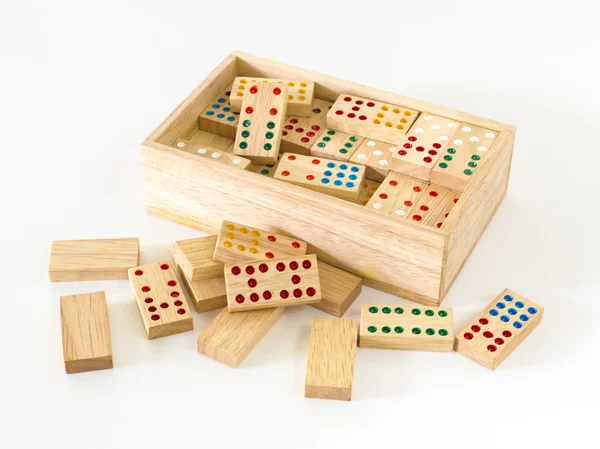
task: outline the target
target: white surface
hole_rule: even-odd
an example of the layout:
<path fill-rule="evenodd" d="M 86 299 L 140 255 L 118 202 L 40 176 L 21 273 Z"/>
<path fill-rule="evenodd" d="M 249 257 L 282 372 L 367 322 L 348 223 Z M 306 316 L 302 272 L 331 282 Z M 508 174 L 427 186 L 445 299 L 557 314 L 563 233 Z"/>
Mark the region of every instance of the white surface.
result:
<path fill-rule="evenodd" d="M 2 447 L 123 448 L 268 448 L 349 447 L 382 448 L 418 447 L 507 448 L 583 442 L 595 434 L 595 424 L 589 425 L 599 399 L 597 385 L 600 297 L 598 210 L 600 110 L 598 58 L 600 43 L 595 2 L 504 2 L 494 6 L 487 2 L 366 2 L 356 9 L 345 2 L 259 6 L 250 2 L 146 2 L 48 3 L 3 0 L 0 5 L 0 96 L 2 224 L 2 287 L 0 439 Z M 303 387 L 311 317 L 326 315 L 308 307 L 292 307 L 239 369 L 230 369 L 196 353 L 196 337 L 217 313 L 194 314 L 195 331 L 148 342 L 127 281 L 49 284 L 46 269 L 52 239 L 140 236 L 143 263 L 169 257 L 171 243 L 200 233 L 144 213 L 138 148 L 142 139 L 234 48 L 514 124 L 518 129 L 509 194 L 443 304 L 455 310 L 457 331 L 506 285 L 546 307 L 543 323 L 499 369 L 492 373 L 458 354 L 358 350 L 352 403 L 304 400 Z M 63 369 L 59 313 L 59 295 L 98 290 L 107 292 L 115 365 L 113 370 L 67 376 Z M 402 304 L 406 301 L 367 288 L 345 317 L 358 319 L 360 302 L 383 301 Z"/>

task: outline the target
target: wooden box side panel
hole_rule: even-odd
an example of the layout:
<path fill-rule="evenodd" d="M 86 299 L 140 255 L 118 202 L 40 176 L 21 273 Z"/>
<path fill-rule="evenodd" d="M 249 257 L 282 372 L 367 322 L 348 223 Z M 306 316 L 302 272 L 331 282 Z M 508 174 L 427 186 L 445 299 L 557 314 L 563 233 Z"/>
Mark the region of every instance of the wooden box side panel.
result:
<path fill-rule="evenodd" d="M 497 143 L 498 149 L 492 158 L 488 160 L 475 183 L 464 192 L 456 206 L 451 212 L 442 229 L 449 229 L 448 243 L 445 256 L 442 285 L 440 295 L 442 299 L 448 291 L 503 200 L 507 190 L 511 164 L 515 133 L 511 131 L 504 131 Z"/>
<path fill-rule="evenodd" d="M 220 228 L 222 220 L 228 220 L 283 234 L 288 234 L 310 243 L 308 253 L 314 253 L 325 262 L 375 282 L 386 284 L 389 292 L 397 287 L 407 298 L 432 304 L 437 303 L 441 280 L 441 272 L 446 236 L 438 230 L 430 230 L 418 224 L 399 222 L 390 217 L 366 210 L 360 206 L 246 171 L 242 171 L 207 160 L 199 160 L 188 154 L 160 145 L 147 142 L 142 146 L 142 159 L 146 206 L 148 211 L 194 227 L 215 232 Z"/>

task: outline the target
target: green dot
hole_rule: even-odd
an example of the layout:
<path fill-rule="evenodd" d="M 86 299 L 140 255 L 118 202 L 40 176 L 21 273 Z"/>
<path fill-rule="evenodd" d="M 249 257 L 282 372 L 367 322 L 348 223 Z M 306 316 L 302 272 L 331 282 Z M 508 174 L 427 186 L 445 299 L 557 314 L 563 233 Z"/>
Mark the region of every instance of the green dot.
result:
<path fill-rule="evenodd" d="M 265 137 L 268 139 L 272 139 L 274 137 L 274 133 L 269 131 L 269 133 L 268 131 L 265 135 Z"/>
<path fill-rule="evenodd" d="M 448 148 L 447 151 L 449 154 L 454 154 L 456 153 L 456 149 L 454 148 Z"/>
<path fill-rule="evenodd" d="M 318 147 L 323 148 L 326 146 L 326 143 L 322 142 L 319 142 L 317 145 Z"/>
<path fill-rule="evenodd" d="M 370 326 L 367 328 L 368 332 L 373 333 L 377 331 L 377 328 L 374 326 Z"/>
<path fill-rule="evenodd" d="M 346 143 L 344 146 L 347 148 L 352 148 L 353 146 L 353 144 L 351 143 Z"/>
<path fill-rule="evenodd" d="M 413 334 L 418 335 L 421 333 L 421 329 L 419 328 L 413 328 L 412 331 Z"/>
<path fill-rule="evenodd" d="M 468 166 L 473 168 L 477 167 L 478 164 L 475 162 L 470 162 L 469 161 Z"/>
<path fill-rule="evenodd" d="M 343 154 L 349 153 L 348 152 L 348 150 L 346 149 L 340 149 L 339 152 Z"/>
<path fill-rule="evenodd" d="M 440 310 L 438 313 L 439 316 L 441 317 L 445 317 L 449 314 L 444 310 Z"/>
<path fill-rule="evenodd" d="M 268 175 L 269 174 L 269 170 L 265 169 L 262 169 L 260 173 L 264 175 Z"/>
<path fill-rule="evenodd" d="M 251 121 L 247 119 L 243 121 L 242 124 L 245 127 L 249 127 L 251 125 Z"/>
<path fill-rule="evenodd" d="M 267 151 L 270 151 L 272 148 L 272 144 L 268 143 L 266 143 L 263 148 Z"/>
<path fill-rule="evenodd" d="M 326 133 L 329 135 L 335 135 L 336 133 L 336 131 L 334 130 L 330 130 Z"/>
<path fill-rule="evenodd" d="M 387 307 L 383 307 L 385 308 L 382 308 L 382 312 L 385 314 L 387 314 L 391 313 L 391 308 Z"/>
<path fill-rule="evenodd" d="M 354 136 L 350 136 L 349 139 L 350 141 L 355 142 L 358 140 L 358 137 Z"/>
<path fill-rule="evenodd" d="M 241 135 L 243 135 L 241 136 L 245 138 L 249 137 L 250 134 L 248 130 L 244 130 L 245 131 L 242 131 Z"/>
<path fill-rule="evenodd" d="M 447 336 L 448 335 L 448 331 L 445 329 L 441 329 L 437 332 L 439 332 L 439 335 L 443 336 Z"/>
<path fill-rule="evenodd" d="M 429 329 L 426 329 L 426 334 L 432 336 L 430 335 L 435 335 L 435 330 L 431 328 L 427 328 Z"/>
<path fill-rule="evenodd" d="M 395 308 L 395 313 L 398 314 L 402 314 L 404 313 L 404 309 L 400 307 L 396 307 L 398 308 Z"/>
<path fill-rule="evenodd" d="M 323 139 L 323 141 L 328 142 L 332 139 L 331 138 L 327 136 L 324 136 Z"/>
<path fill-rule="evenodd" d="M 274 166 L 274 164 L 266 164 L 265 166 L 269 168 L 273 168 Z"/>
<path fill-rule="evenodd" d="M 273 129 L 275 127 L 275 123 L 271 121 L 272 122 L 268 122 L 267 124 L 267 128 L 269 129 Z"/>
<path fill-rule="evenodd" d="M 453 157 L 449 155 L 445 155 L 444 158 L 444 160 L 449 161 L 453 160 Z"/>
<path fill-rule="evenodd" d="M 425 315 L 429 316 L 433 316 L 434 314 L 435 313 L 431 310 L 426 310 L 425 313 Z"/>
<path fill-rule="evenodd" d="M 462 172 L 466 175 L 469 176 L 473 174 L 473 171 L 469 169 L 466 169 Z"/>
<path fill-rule="evenodd" d="M 242 149 L 246 149 L 248 145 L 248 143 L 244 141 L 240 143 L 239 146 Z"/>
<path fill-rule="evenodd" d="M 404 330 L 405 329 L 401 326 L 397 326 L 394 328 L 394 332 L 397 333 L 402 333 Z"/>
<path fill-rule="evenodd" d="M 373 306 L 369 308 L 369 312 L 372 313 L 376 313 L 378 312 L 378 308 L 374 306 Z"/>
<path fill-rule="evenodd" d="M 481 157 L 479 155 L 475 154 L 471 156 L 471 159 L 475 161 L 477 161 L 481 159 Z"/>
<path fill-rule="evenodd" d="M 383 332 L 385 333 L 389 333 L 391 330 L 391 328 L 387 326 L 384 326 L 382 329 Z"/>
<path fill-rule="evenodd" d="M 448 164 L 444 162 L 443 162 L 439 164 L 439 167 L 442 168 L 447 168 L 448 166 Z"/>
<path fill-rule="evenodd" d="M 419 310 L 421 309 L 415 308 L 411 311 L 412 314 L 417 316 L 420 315 L 421 311 Z"/>

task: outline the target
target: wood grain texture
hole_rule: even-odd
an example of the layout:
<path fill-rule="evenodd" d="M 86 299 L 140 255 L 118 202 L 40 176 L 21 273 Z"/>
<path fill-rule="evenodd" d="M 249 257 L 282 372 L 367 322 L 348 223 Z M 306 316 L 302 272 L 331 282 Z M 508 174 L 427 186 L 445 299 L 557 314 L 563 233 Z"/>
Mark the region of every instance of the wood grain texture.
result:
<path fill-rule="evenodd" d="M 416 203 L 426 190 L 427 186 L 425 182 L 391 171 L 367 203 L 367 208 L 383 214 L 390 215 L 398 219 L 404 219 L 410 216 Z"/>
<path fill-rule="evenodd" d="M 172 248 L 172 254 L 174 262 L 179 266 L 184 276 L 191 281 L 195 281 L 205 279 L 210 279 L 223 276 L 223 264 L 212 260 L 217 241 L 217 235 L 208 236 L 177 241 Z"/>
<path fill-rule="evenodd" d="M 182 275 L 182 280 L 189 294 L 196 311 L 200 313 L 226 307 L 227 303 L 226 289 L 224 276 L 209 279 L 203 279 L 195 281 L 191 281 Z"/>
<path fill-rule="evenodd" d="M 195 145 L 184 139 L 181 138 L 176 140 L 173 146 L 174 147 L 180 150 L 201 158 L 210 158 L 218 162 L 236 167 L 245 170 L 250 166 L 251 162 L 249 159 L 232 154 L 227 151 L 230 147 L 229 145 L 225 150 L 218 150 L 207 145 Z"/>
<path fill-rule="evenodd" d="M 392 144 L 397 143 L 400 139 L 410 128 L 418 116 L 419 111 L 403 106 L 395 105 L 366 98 L 341 93 L 327 115 L 327 127 L 344 132 L 365 137 L 372 140 L 376 140 Z"/>
<path fill-rule="evenodd" d="M 366 179 L 363 182 L 363 186 L 361 192 L 357 201 L 357 204 L 364 206 L 366 206 L 375 193 L 378 189 L 382 183 Z"/>
<path fill-rule="evenodd" d="M 456 335 L 456 351 L 491 370 L 496 369 L 524 340 L 541 322 L 544 310 L 541 306 L 521 296 L 512 290 L 504 289 L 494 300 L 463 329 Z"/>
<path fill-rule="evenodd" d="M 352 274 L 336 268 L 323 262 L 319 261 L 319 280 L 321 288 L 321 301 L 310 305 L 316 308 L 337 317 L 342 317 L 362 291 L 362 279 Z"/>
<path fill-rule="evenodd" d="M 274 178 L 280 180 L 343 199 L 356 202 L 360 196 L 365 176 L 365 168 L 360 165 L 308 156 L 285 153 L 281 159 L 275 171 Z"/>
<path fill-rule="evenodd" d="M 314 143 L 310 150 L 310 155 L 313 156 L 328 159 L 343 161 L 349 161 L 352 155 L 360 145 L 364 139 L 363 137 L 353 135 L 333 130 L 334 129 L 326 129 L 321 135 L 319 139 Z"/>
<path fill-rule="evenodd" d="M 226 264 L 224 269 L 227 294 L 228 309 L 230 312 L 277 307 L 284 307 L 305 304 L 313 304 L 321 301 L 321 291 L 317 259 L 315 255 L 304 255 L 287 258 L 267 259 L 261 261 L 237 262 Z"/>
<path fill-rule="evenodd" d="M 411 220 L 416 221 L 428 226 L 441 228 L 444 221 L 460 198 L 460 193 L 454 191 L 431 183 L 416 200 L 412 210 L 406 216 Z"/>
<path fill-rule="evenodd" d="M 389 162 L 391 157 L 398 149 L 396 145 L 378 141 L 371 139 L 365 139 L 352 155 L 350 162 L 357 164 L 361 164 L 366 166 L 366 178 L 378 182 L 382 182 L 389 173 Z"/>
<path fill-rule="evenodd" d="M 312 105 L 314 90 L 314 82 L 307 80 L 287 80 L 250 77 L 235 77 L 231 91 L 232 95 L 230 100 L 232 111 L 240 112 L 243 100 L 247 93 L 250 84 L 253 83 L 282 83 L 286 85 L 287 91 L 287 114 L 304 117 L 308 117 L 312 115 Z"/>
<path fill-rule="evenodd" d="M 231 86 L 227 86 L 224 90 L 220 92 L 212 101 L 198 116 L 199 129 L 205 131 L 230 139 L 234 139 L 239 120 L 239 114 L 232 111 L 230 103 Z"/>
<path fill-rule="evenodd" d="M 139 264 L 139 240 L 135 238 L 123 238 L 121 239 L 70 240 L 53 241 L 48 269 L 51 282 L 106 280 L 112 280 L 127 279 L 127 270 Z"/>
<path fill-rule="evenodd" d="M 159 338 L 191 330 L 193 329 L 193 322 L 186 296 L 172 260 L 137 266 L 129 270 L 129 278 L 142 319 L 149 339 Z"/>
<path fill-rule="evenodd" d="M 212 258 L 215 261 L 222 264 L 238 261 L 271 259 L 292 256 L 300 256 L 306 254 L 308 244 L 302 240 L 229 221 L 223 220 Z"/>
<path fill-rule="evenodd" d="M 197 343 L 198 352 L 233 368 L 239 366 L 275 324 L 284 313 L 285 308 L 270 308 L 272 309 L 256 310 L 235 313 L 231 313 L 224 308 L 202 333 L 198 336 Z"/>
<path fill-rule="evenodd" d="M 364 348 L 412 350 L 453 352 L 454 344 L 453 317 L 452 309 L 433 307 L 424 308 L 422 307 L 381 304 L 362 304 L 359 337 L 359 347 Z"/>
<path fill-rule="evenodd" d="M 326 116 L 332 103 L 316 98 L 314 98 L 312 108 L 312 113 L 310 117 L 305 117 L 290 115 L 286 118 L 282 134 L 281 151 L 305 155 L 309 155 L 312 145 L 321 135 L 324 132 L 326 124 Z"/>
<path fill-rule="evenodd" d="M 325 318 L 313 318 L 309 346 L 305 385 L 305 398 L 311 398 L 341 400 L 351 401 L 358 329 L 358 322 L 351 320 L 344 320 Z"/>
<path fill-rule="evenodd" d="M 65 296 L 61 296 L 60 302 L 63 354 L 66 372 L 69 374 L 113 368 L 112 349 L 107 305 L 104 292 L 95 292 Z"/>

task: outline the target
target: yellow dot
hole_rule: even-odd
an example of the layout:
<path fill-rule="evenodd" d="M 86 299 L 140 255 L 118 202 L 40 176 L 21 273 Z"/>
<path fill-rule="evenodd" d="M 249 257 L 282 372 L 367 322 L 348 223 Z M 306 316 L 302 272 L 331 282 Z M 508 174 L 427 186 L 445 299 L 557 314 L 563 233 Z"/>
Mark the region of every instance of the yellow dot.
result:
<path fill-rule="evenodd" d="M 301 95 L 302 96 L 298 96 L 298 99 L 299 101 L 303 101 L 307 98 L 305 96 Z"/>
<path fill-rule="evenodd" d="M 257 82 L 257 80 L 255 79 L 250 80 L 253 82 Z"/>
<path fill-rule="evenodd" d="M 251 254 L 256 254 L 258 253 L 258 249 L 257 249 L 253 247 L 252 246 L 249 250 L 249 252 L 253 253 Z"/>
<path fill-rule="evenodd" d="M 259 241 L 255 239 L 253 239 L 252 241 L 251 239 L 251 244 L 257 246 L 259 245 Z"/>
<path fill-rule="evenodd" d="M 228 224 L 227 227 L 227 229 L 231 231 L 235 230 L 235 226 L 232 224 Z"/>
<path fill-rule="evenodd" d="M 236 238 L 235 237 L 235 234 L 231 232 L 230 232 L 226 234 L 227 238 L 232 239 Z"/>
<path fill-rule="evenodd" d="M 302 87 L 307 87 L 307 83 L 303 82 L 301 82 L 300 85 Z"/>
<path fill-rule="evenodd" d="M 229 241 L 224 241 L 224 246 L 228 248 L 231 248 L 232 247 L 232 243 Z"/>
<path fill-rule="evenodd" d="M 251 234 L 256 237 L 260 236 L 260 232 L 257 230 L 253 230 Z"/>
<path fill-rule="evenodd" d="M 294 96 L 292 95 L 288 95 L 288 100 L 293 100 Z"/>
<path fill-rule="evenodd" d="M 404 115 L 409 116 L 413 115 L 412 114 L 410 111 L 406 111 L 405 110 Z"/>
<path fill-rule="evenodd" d="M 402 123 L 406 123 L 409 121 L 405 118 L 403 118 L 399 121 Z"/>
<path fill-rule="evenodd" d="M 245 251 L 245 246 L 240 244 L 240 245 L 237 246 L 237 249 L 240 251 Z"/>
<path fill-rule="evenodd" d="M 387 111 L 389 110 L 389 107 L 385 105 L 381 107 L 382 110 Z"/>
<path fill-rule="evenodd" d="M 404 128 L 404 126 L 402 125 L 397 125 L 396 128 L 400 130 L 403 130 Z"/>
<path fill-rule="evenodd" d="M 374 119 L 373 122 L 375 124 L 380 124 L 381 122 L 380 120 L 376 119 Z"/>
<path fill-rule="evenodd" d="M 240 83 L 244 84 L 248 82 L 247 81 L 246 79 L 242 79 L 241 78 Z"/>
<path fill-rule="evenodd" d="M 379 113 L 378 112 L 377 117 L 382 118 L 386 115 L 382 113 Z"/>
<path fill-rule="evenodd" d="M 244 90 L 245 88 L 245 86 L 243 85 L 238 85 L 238 90 Z"/>
<path fill-rule="evenodd" d="M 263 83 L 268 83 L 269 81 L 270 80 L 267 79 L 263 80 Z"/>
<path fill-rule="evenodd" d="M 295 84 L 294 82 L 290 82 L 289 81 L 288 86 L 292 87 L 296 85 Z"/>
<path fill-rule="evenodd" d="M 242 95 L 243 97 L 244 93 L 240 91 L 238 91 L 236 95 L 241 97 Z"/>
<path fill-rule="evenodd" d="M 386 122 L 385 125 L 387 127 L 392 127 L 393 125 L 393 123 L 391 122 Z"/>
<path fill-rule="evenodd" d="M 248 232 L 249 231 L 245 228 L 243 227 L 239 229 L 239 232 L 243 234 L 247 234 Z"/>
<path fill-rule="evenodd" d="M 307 91 L 303 89 L 299 89 L 298 92 L 300 94 L 305 94 L 306 92 Z"/>
<path fill-rule="evenodd" d="M 394 107 L 393 112 L 397 114 L 401 112 L 400 109 L 396 108 L 395 109 Z"/>

